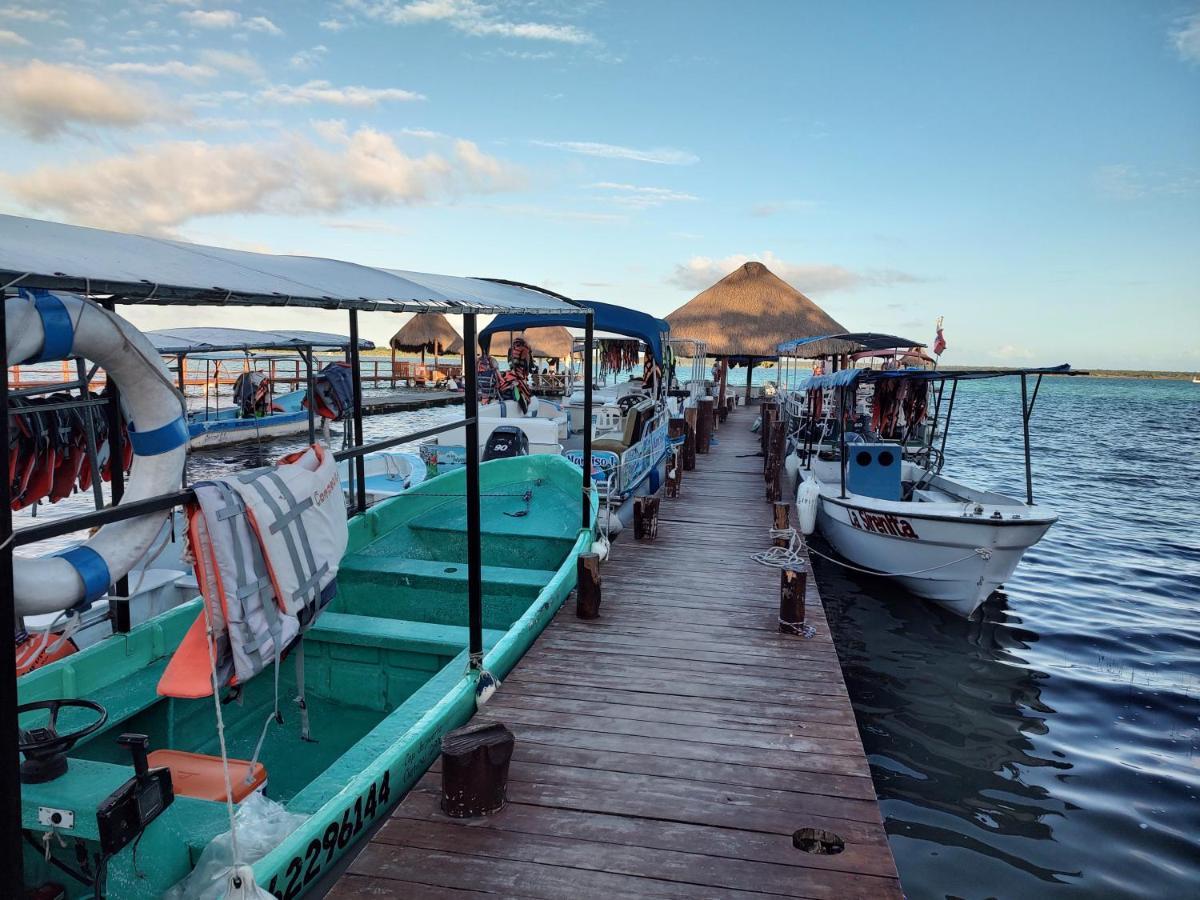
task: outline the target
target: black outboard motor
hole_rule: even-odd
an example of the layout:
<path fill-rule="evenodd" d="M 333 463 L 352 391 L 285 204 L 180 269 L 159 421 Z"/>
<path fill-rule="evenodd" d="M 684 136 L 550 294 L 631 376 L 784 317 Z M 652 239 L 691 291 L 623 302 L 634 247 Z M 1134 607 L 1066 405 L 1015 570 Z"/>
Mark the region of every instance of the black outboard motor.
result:
<path fill-rule="evenodd" d="M 528 437 L 524 431 L 517 426 L 497 426 L 490 435 L 486 443 L 481 461 L 529 455 L 529 446 Z"/>

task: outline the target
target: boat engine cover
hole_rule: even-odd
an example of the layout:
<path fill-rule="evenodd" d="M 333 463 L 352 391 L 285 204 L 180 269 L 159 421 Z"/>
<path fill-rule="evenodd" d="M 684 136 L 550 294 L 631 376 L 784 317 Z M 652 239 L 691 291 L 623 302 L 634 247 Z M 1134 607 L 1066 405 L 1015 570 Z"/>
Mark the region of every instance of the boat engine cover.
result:
<path fill-rule="evenodd" d="M 529 438 L 521 428 L 514 426 L 497 426 L 490 434 L 485 445 L 481 461 L 529 455 Z"/>

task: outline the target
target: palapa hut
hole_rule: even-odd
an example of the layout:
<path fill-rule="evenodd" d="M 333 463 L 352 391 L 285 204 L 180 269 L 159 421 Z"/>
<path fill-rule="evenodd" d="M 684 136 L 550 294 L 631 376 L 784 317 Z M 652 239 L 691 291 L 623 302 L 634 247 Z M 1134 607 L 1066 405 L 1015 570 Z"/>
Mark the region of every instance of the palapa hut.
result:
<path fill-rule="evenodd" d="M 777 359 L 777 344 L 797 338 L 842 333 L 846 330 L 803 294 L 774 274 L 761 262 L 749 261 L 667 316 L 673 334 L 703 340 L 707 346 L 707 353 L 722 360 L 720 399 L 723 403 L 726 372 L 729 365 L 747 365 L 746 399 L 750 400 L 752 369 L 758 362 Z"/>
<path fill-rule="evenodd" d="M 465 346 L 461 337 L 454 329 L 442 313 L 421 313 L 413 316 L 389 341 L 393 374 L 396 370 L 395 364 L 397 351 L 408 353 L 420 353 L 422 367 L 424 366 L 426 353 L 431 353 L 434 357 L 434 364 L 436 368 L 439 355 L 462 355 Z"/>
<path fill-rule="evenodd" d="M 570 360 L 574 339 L 568 330 L 562 326 L 545 326 L 547 327 L 528 328 L 520 332 L 497 332 L 493 337 L 489 352 L 498 357 L 507 354 L 513 336 L 523 337 L 531 347 L 532 355 L 536 358 Z"/>

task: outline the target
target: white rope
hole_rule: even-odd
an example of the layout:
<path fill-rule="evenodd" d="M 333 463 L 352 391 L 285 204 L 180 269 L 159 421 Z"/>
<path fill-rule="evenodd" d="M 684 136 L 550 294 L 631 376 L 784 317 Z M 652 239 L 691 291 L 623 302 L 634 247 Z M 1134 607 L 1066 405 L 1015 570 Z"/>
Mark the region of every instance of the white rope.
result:
<path fill-rule="evenodd" d="M 210 663 L 210 669 L 219 743 L 226 794 L 226 803 L 230 827 L 232 858 L 235 866 L 240 865 L 241 859 L 237 838 L 236 819 L 233 797 L 233 789 L 226 743 L 215 651 L 215 634 L 207 599 L 202 605 L 206 623 L 206 642 Z"/>

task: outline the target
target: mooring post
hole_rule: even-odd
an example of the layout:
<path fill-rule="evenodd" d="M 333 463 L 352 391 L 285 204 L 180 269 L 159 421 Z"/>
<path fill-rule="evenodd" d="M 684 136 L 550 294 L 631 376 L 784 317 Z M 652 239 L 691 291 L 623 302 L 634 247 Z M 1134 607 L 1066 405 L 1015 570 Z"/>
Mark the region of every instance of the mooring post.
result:
<path fill-rule="evenodd" d="M 780 532 L 785 530 L 789 527 L 790 503 L 786 502 L 775 501 L 773 509 L 773 527 L 775 531 Z M 773 543 L 777 547 L 787 547 L 789 543 L 788 537 L 775 536 Z"/>
<path fill-rule="evenodd" d="M 805 608 L 805 597 L 807 585 L 807 572 L 802 569 L 781 569 L 779 616 L 779 631 L 784 634 L 801 635 L 805 624 L 806 613 Z"/>
<path fill-rule="evenodd" d="M 441 740 L 442 762 L 442 810 L 451 818 L 472 818 L 497 812 L 505 805 L 508 771 L 516 740 L 509 729 L 498 723 L 472 723 L 447 733 Z"/>
<path fill-rule="evenodd" d="M 634 504 L 634 535 L 636 540 L 654 540 L 657 535 L 658 515 L 660 503 L 659 497 L 655 495 L 636 498 Z"/>
<path fill-rule="evenodd" d="M 583 553 L 577 557 L 577 572 L 576 605 L 577 617 L 581 619 L 598 619 L 601 600 L 601 586 L 600 561 L 598 553 Z"/>
<path fill-rule="evenodd" d="M 713 397 L 702 397 L 698 402 L 699 407 L 697 416 L 696 437 L 696 452 L 700 454 L 708 454 L 710 446 L 713 422 Z"/>
<path fill-rule="evenodd" d="M 667 475 L 665 483 L 665 489 L 666 497 L 670 499 L 679 498 L 682 480 L 683 458 L 682 447 L 676 447 L 669 456 L 667 466 Z"/>

